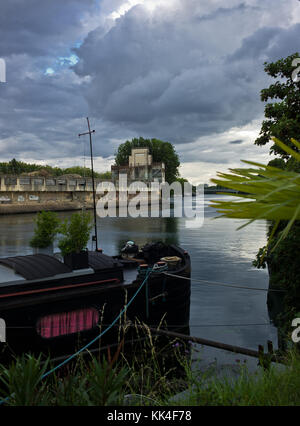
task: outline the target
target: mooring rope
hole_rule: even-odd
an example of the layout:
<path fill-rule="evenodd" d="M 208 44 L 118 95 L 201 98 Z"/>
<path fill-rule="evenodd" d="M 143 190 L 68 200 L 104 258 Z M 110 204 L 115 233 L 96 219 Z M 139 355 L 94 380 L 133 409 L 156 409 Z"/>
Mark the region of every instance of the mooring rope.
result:
<path fill-rule="evenodd" d="M 191 281 L 209 285 L 213 285 L 226 287 L 233 288 L 243 289 L 252 290 L 271 292 L 286 292 L 286 290 L 274 289 L 267 289 L 251 287 L 241 286 L 223 283 L 205 280 L 200 279 L 196 279 L 180 276 L 181 275 L 172 274 L 165 272 L 163 273 L 167 276 L 168 276 L 185 280 L 189 280 Z"/>

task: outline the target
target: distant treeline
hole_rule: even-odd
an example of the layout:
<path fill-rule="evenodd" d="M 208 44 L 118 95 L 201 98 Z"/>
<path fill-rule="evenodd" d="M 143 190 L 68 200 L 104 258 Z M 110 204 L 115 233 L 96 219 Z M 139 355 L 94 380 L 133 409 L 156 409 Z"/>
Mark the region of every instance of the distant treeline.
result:
<path fill-rule="evenodd" d="M 58 167 L 52 167 L 48 165 L 44 165 L 30 164 L 14 159 L 8 162 L 0 162 L 0 174 L 8 174 L 19 175 L 23 173 L 29 173 L 39 171 L 46 171 L 52 176 L 59 176 L 67 174 L 76 174 L 87 177 L 91 177 L 92 173 L 90 168 L 76 166 L 68 168 L 63 169 Z M 94 177 L 102 179 L 111 179 L 111 172 L 107 171 L 109 172 L 101 173 L 94 172 Z"/>

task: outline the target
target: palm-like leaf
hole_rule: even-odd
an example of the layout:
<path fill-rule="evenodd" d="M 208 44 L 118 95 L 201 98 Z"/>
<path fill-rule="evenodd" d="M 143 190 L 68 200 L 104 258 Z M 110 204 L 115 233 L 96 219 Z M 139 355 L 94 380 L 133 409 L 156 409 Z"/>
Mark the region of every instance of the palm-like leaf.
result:
<path fill-rule="evenodd" d="M 279 220 L 288 220 L 288 224 L 283 231 L 277 244 L 286 236 L 295 220 L 300 220 L 300 174 L 295 172 L 290 172 L 273 167 L 249 161 L 242 161 L 245 163 L 256 167 L 245 169 L 230 169 L 231 174 L 223 173 L 217 173 L 221 179 L 211 179 L 212 182 L 223 187 L 239 191 L 237 194 L 222 192 L 222 194 L 233 195 L 239 200 L 231 201 L 212 201 L 211 207 L 215 207 L 222 217 L 245 219 L 251 219 L 239 228 L 247 225 L 257 219 L 265 219 L 275 221 L 278 226 Z M 284 144 L 276 138 L 273 138 L 274 142 L 298 161 L 300 162 L 300 154 Z M 299 151 L 300 149 L 300 143 L 293 139 L 292 142 Z M 273 234 L 275 233 L 277 226 L 273 228 Z"/>

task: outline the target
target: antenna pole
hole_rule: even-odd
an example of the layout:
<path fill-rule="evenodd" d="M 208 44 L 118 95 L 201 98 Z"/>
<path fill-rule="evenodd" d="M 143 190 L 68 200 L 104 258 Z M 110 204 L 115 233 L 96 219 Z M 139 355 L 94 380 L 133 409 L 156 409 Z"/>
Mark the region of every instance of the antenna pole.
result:
<path fill-rule="evenodd" d="M 90 125 L 89 119 L 87 116 L 88 132 L 77 135 L 80 137 L 89 134 L 90 142 L 90 148 L 91 162 L 92 178 L 93 196 L 93 200 L 94 220 L 95 239 L 96 247 L 96 251 L 98 250 L 98 246 L 97 227 L 97 223 L 96 206 L 95 187 L 94 173 L 93 160 L 93 154 L 92 137 L 92 133 L 95 133 L 95 130 L 91 130 Z"/>

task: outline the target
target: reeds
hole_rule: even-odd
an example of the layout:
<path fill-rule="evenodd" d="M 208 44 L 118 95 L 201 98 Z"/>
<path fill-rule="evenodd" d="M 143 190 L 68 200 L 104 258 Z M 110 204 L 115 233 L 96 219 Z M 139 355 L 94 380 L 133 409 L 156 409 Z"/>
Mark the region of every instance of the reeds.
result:
<path fill-rule="evenodd" d="M 9 366 L 0 365 L 0 395 L 3 399 L 9 396 L 5 402 L 6 405 L 31 406 L 47 405 L 54 406 L 99 406 L 116 405 L 155 406 L 230 405 L 300 405 L 300 355 L 295 352 L 288 353 L 286 365 L 271 365 L 268 370 L 259 369 L 257 373 L 249 373 L 246 366 L 242 366 L 237 378 L 217 378 L 214 372 L 208 373 L 197 370 L 192 363 L 193 346 L 189 343 L 167 339 L 151 333 L 149 327 L 139 323 L 131 324 L 126 322 L 126 334 L 133 327 L 139 338 L 128 348 L 124 347 L 124 334 L 120 332 L 121 340 L 117 346 L 108 348 L 97 356 L 88 352 L 81 354 L 73 361 L 43 379 L 43 374 L 54 366 L 47 358 L 45 362 L 41 356 L 37 357 L 27 354 L 15 359 Z"/>

